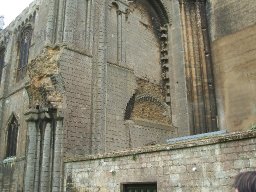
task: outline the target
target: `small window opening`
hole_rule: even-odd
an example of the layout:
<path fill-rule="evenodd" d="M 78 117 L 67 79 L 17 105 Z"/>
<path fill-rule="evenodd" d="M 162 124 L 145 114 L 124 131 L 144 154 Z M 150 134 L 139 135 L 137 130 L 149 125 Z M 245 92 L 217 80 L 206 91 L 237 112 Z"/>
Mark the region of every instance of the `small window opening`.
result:
<path fill-rule="evenodd" d="M 122 190 L 120 191 L 125 192 L 157 192 L 157 183 L 129 183 L 127 184 L 123 184 L 122 186 Z"/>
<path fill-rule="evenodd" d="M 10 123 L 9 124 L 8 129 L 7 146 L 6 157 L 12 157 L 16 156 L 17 139 L 18 133 L 18 123 L 17 119 L 13 116 Z"/>

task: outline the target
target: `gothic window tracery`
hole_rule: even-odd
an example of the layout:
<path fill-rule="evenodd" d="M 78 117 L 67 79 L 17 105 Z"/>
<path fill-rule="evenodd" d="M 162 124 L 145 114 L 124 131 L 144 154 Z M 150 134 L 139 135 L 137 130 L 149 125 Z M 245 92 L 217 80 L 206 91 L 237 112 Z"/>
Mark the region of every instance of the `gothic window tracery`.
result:
<path fill-rule="evenodd" d="M 17 141 L 18 131 L 18 122 L 14 115 L 11 119 L 11 120 L 8 126 L 7 139 L 6 158 L 7 157 L 11 157 L 16 156 Z"/>
<path fill-rule="evenodd" d="M 30 27 L 26 27 L 22 32 L 20 37 L 19 46 L 19 61 L 17 73 L 17 81 L 18 81 L 24 78 L 26 74 L 27 69 L 27 65 L 29 56 L 29 49 L 31 44 L 32 32 L 32 28 Z"/>

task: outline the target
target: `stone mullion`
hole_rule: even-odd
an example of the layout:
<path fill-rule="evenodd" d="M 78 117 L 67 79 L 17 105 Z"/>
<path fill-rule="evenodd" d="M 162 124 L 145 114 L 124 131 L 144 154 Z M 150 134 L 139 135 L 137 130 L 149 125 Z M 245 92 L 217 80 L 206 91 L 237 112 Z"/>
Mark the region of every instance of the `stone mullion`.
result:
<path fill-rule="evenodd" d="M 52 180 L 53 178 L 52 185 L 52 192 L 59 192 L 61 188 L 61 180 L 62 168 L 61 170 L 62 164 L 62 151 L 63 133 L 63 117 L 59 116 L 58 116 L 56 120 L 55 136 L 54 143 L 54 150 L 53 169 L 53 175 Z"/>

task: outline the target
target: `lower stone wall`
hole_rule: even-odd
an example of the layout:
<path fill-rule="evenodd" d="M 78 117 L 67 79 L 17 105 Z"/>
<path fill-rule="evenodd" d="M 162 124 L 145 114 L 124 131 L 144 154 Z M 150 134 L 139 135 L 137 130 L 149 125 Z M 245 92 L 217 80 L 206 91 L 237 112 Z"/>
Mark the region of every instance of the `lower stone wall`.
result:
<path fill-rule="evenodd" d="M 103 155 L 93 156 L 85 158 L 67 159 L 65 165 L 65 179 L 64 183 L 66 192 L 120 192 L 123 183 L 152 182 L 157 182 L 157 192 L 177 192 L 188 191 L 195 192 L 199 191 L 206 192 L 229 192 L 233 190 L 232 185 L 235 175 L 242 171 L 256 169 L 256 132 L 251 132 L 235 133 L 226 135 L 204 138 L 165 145 L 159 145 L 138 149 Z"/>
<path fill-rule="evenodd" d="M 11 158 L 0 162 L 0 191 L 3 192 L 23 192 L 24 168 L 25 161 L 24 158 L 17 159 Z"/>

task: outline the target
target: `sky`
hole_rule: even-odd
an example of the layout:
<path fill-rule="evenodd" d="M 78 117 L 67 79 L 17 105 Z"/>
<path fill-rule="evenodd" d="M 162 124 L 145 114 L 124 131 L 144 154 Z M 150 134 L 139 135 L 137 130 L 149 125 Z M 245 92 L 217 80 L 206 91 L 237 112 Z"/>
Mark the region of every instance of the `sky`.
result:
<path fill-rule="evenodd" d="M 14 20 L 29 4 L 35 0 L 0 0 L 0 16 L 4 16 L 4 21 L 5 25 L 4 27 L 8 26 L 10 22 Z"/>

